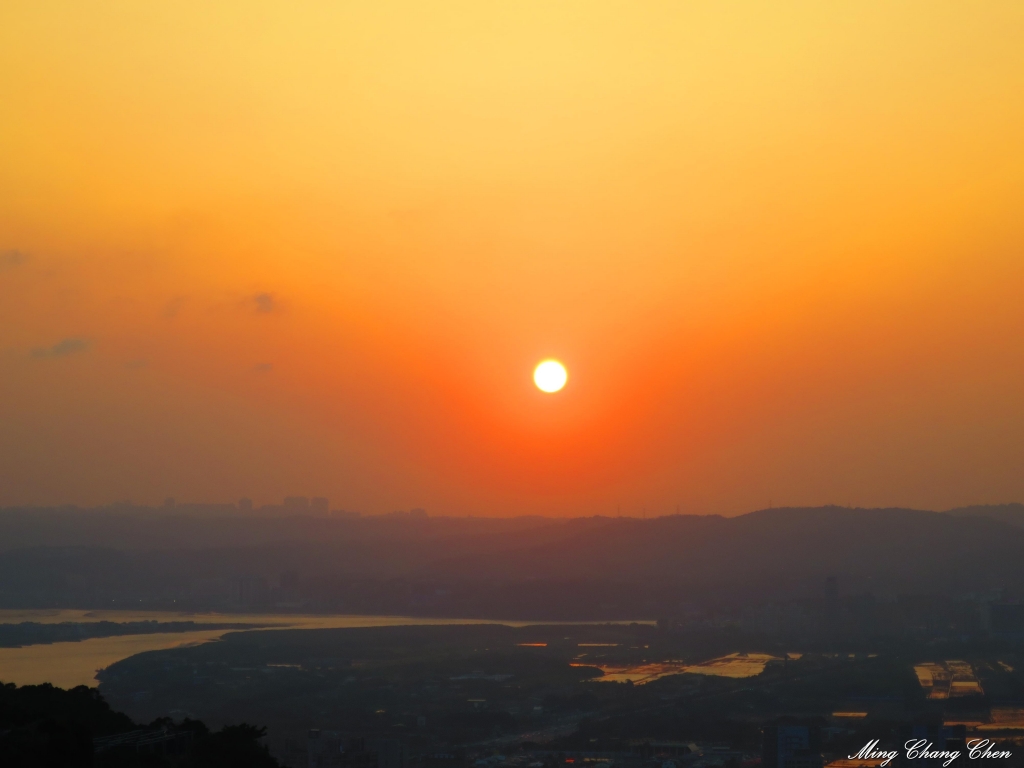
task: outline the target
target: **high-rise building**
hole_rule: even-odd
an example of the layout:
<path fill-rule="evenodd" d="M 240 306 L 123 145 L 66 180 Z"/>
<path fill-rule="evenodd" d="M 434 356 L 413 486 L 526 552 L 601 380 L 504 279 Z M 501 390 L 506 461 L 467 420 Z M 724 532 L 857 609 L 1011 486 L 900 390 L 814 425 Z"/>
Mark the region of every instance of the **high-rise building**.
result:
<path fill-rule="evenodd" d="M 1024 636 L 1024 604 L 1008 603 L 986 603 L 981 606 L 981 621 L 982 629 L 990 633 L 998 636 L 1018 638 Z"/>
<path fill-rule="evenodd" d="M 762 768 L 822 768 L 823 761 L 820 751 L 820 738 L 818 730 L 809 726 L 795 725 L 779 725 L 763 727 Z"/>
<path fill-rule="evenodd" d="M 388 750 L 385 746 L 383 759 L 374 747 L 369 748 L 363 738 L 345 739 L 339 731 L 323 731 L 319 729 L 308 730 L 306 751 L 308 768 L 404 768 L 405 762 L 403 758 L 399 763 L 388 759 L 388 755 L 395 749 Z M 395 742 L 398 746 L 400 754 L 404 758 L 404 752 L 400 742 Z M 380 745 L 386 745 L 388 741 L 381 741 Z"/>
<path fill-rule="evenodd" d="M 373 742 L 372 747 L 377 754 L 377 764 L 378 768 L 406 768 L 408 764 L 408 758 L 404 744 L 400 740 L 394 739 L 381 739 Z"/>
<path fill-rule="evenodd" d="M 259 576 L 245 576 L 233 580 L 231 587 L 233 601 L 239 606 L 245 607 L 265 605 L 268 598 L 268 588 L 266 580 Z"/>

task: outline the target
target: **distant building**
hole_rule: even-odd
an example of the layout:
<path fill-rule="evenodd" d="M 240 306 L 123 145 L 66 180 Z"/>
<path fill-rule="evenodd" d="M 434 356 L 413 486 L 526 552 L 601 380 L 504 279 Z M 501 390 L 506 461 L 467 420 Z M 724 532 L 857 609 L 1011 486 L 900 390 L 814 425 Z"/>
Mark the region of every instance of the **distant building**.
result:
<path fill-rule="evenodd" d="M 269 589 L 266 580 L 259 576 L 245 576 L 232 581 L 232 602 L 241 607 L 247 607 L 265 605 L 268 600 Z"/>
<path fill-rule="evenodd" d="M 308 514 L 310 507 L 308 498 L 303 496 L 294 496 L 290 497 L 285 497 L 283 506 L 285 514 L 292 515 L 301 515 Z"/>
<path fill-rule="evenodd" d="M 368 748 L 364 739 L 346 739 L 337 731 L 323 731 L 319 729 L 309 729 L 307 736 L 307 768 L 405 768 L 404 753 L 401 743 L 393 740 L 385 740 Z M 400 765 L 394 763 L 394 747 L 390 751 L 382 746 L 388 744 L 397 745 L 403 760 Z M 392 754 L 392 761 L 386 765 L 381 759 L 381 755 Z"/>
<path fill-rule="evenodd" d="M 1002 603 L 986 603 L 981 606 L 981 622 L 983 630 L 991 634 L 1006 637 L 1015 637 L 1024 636 L 1024 604 Z"/>
<path fill-rule="evenodd" d="M 652 741 L 648 739 L 638 739 L 629 741 L 629 755 L 649 759 L 657 759 L 663 761 L 674 761 L 685 758 L 696 757 L 700 751 L 696 744 L 690 742 L 676 741 Z"/>
<path fill-rule="evenodd" d="M 373 743 L 371 747 L 377 754 L 377 768 L 407 768 L 408 764 L 408 758 L 404 744 L 400 740 L 394 739 L 382 739 Z"/>
<path fill-rule="evenodd" d="M 423 520 L 427 519 L 428 517 L 426 510 L 421 508 L 415 508 L 409 511 L 401 510 L 396 510 L 390 513 L 392 517 L 399 518 Z"/>
<path fill-rule="evenodd" d="M 253 509 L 253 503 L 251 499 L 246 497 L 242 497 L 239 501 L 237 506 L 239 511 L 245 514 L 251 513 Z"/>
<path fill-rule="evenodd" d="M 206 578 L 191 579 L 188 594 L 191 599 L 222 604 L 230 600 L 235 591 L 233 582 L 225 578 Z"/>
<path fill-rule="evenodd" d="M 934 726 L 916 725 L 911 728 L 911 741 L 925 740 L 930 743 L 929 752 L 951 752 L 958 751 L 963 755 L 966 751 L 966 729 L 965 725 L 943 726 Z M 947 758 L 937 757 L 917 757 L 911 758 L 907 757 L 906 764 L 918 768 L 938 768 L 947 762 Z"/>
<path fill-rule="evenodd" d="M 237 513 L 235 505 L 231 504 L 197 503 L 176 503 L 174 509 L 176 514 L 189 517 L 230 517 Z"/>
<path fill-rule="evenodd" d="M 822 768 L 823 761 L 820 749 L 820 731 L 816 728 L 799 725 L 780 725 L 763 727 L 762 768 Z"/>
<path fill-rule="evenodd" d="M 459 752 L 450 751 L 444 752 L 429 753 L 422 756 L 422 762 L 423 768 L 464 768 L 465 764 L 465 757 Z"/>
<path fill-rule="evenodd" d="M 309 729 L 307 736 L 307 746 L 308 768 L 326 768 L 341 765 L 341 755 L 343 748 L 342 740 L 336 732 L 317 729 Z"/>
<path fill-rule="evenodd" d="M 324 497 L 315 497 L 310 500 L 309 507 L 309 512 L 314 515 L 325 517 L 329 515 L 329 500 Z"/>

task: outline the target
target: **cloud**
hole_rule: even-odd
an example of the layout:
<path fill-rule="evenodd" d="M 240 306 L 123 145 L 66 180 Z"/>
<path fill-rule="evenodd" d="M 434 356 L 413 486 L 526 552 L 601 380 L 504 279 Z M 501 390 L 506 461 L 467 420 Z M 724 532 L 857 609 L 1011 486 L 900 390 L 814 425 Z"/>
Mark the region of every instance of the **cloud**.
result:
<path fill-rule="evenodd" d="M 59 358 L 82 352 L 88 349 L 90 342 L 82 338 L 66 338 L 47 348 L 36 348 L 31 351 L 32 358 Z"/>
<path fill-rule="evenodd" d="M 259 363 L 254 366 L 253 370 L 260 373 L 272 371 L 273 367 L 273 363 Z"/>
<path fill-rule="evenodd" d="M 271 313 L 275 311 L 278 305 L 272 293 L 261 293 L 254 296 L 253 299 L 256 305 L 256 311 L 262 313 Z"/>
<path fill-rule="evenodd" d="M 0 251 L 0 269 L 17 266 L 24 263 L 28 259 L 28 255 L 20 251 L 11 249 L 9 250 Z"/>
<path fill-rule="evenodd" d="M 172 319 L 178 315 L 188 300 L 186 296 L 176 296 L 166 303 L 162 311 L 162 316 L 167 319 Z"/>

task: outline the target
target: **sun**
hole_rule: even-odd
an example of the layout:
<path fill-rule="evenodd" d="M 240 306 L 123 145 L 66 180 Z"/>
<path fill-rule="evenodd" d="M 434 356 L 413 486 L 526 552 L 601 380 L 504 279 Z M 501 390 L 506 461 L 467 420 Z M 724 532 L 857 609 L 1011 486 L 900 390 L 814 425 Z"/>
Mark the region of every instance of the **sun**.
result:
<path fill-rule="evenodd" d="M 549 359 L 543 361 L 537 365 L 534 371 L 533 378 L 536 385 L 540 390 L 549 393 L 553 393 L 560 390 L 565 386 L 567 379 L 567 372 L 564 366 L 558 361 Z"/>

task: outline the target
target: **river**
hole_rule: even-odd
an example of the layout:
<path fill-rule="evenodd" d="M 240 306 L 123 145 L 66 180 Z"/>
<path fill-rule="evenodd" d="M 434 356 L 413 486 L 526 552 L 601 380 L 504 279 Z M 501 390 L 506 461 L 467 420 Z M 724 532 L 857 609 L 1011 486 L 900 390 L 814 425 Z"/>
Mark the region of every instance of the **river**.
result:
<path fill-rule="evenodd" d="M 79 685 L 96 686 L 96 672 L 116 662 L 141 652 L 166 649 L 208 642 L 219 638 L 228 632 L 240 630 L 217 629 L 169 633 L 140 634 L 93 638 L 75 642 L 61 642 L 12 648 L 0 648 L 0 682 L 23 685 L 49 682 L 64 689 Z M 90 611 L 66 610 L 0 610 L 0 623 L 40 622 L 45 623 L 108 621 L 119 623 L 145 621 L 193 621 L 199 623 L 249 623 L 263 625 L 262 629 L 300 629 L 498 623 L 514 626 L 524 626 L 538 622 L 512 621 L 493 622 L 469 619 L 447 619 L 397 616 L 191 613 L 147 611 Z"/>

